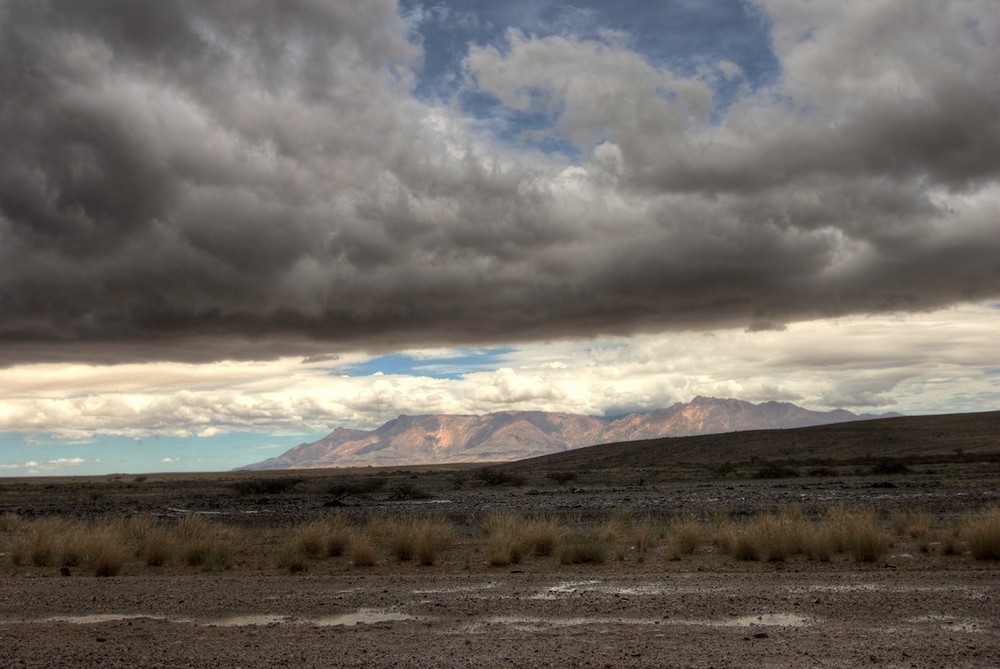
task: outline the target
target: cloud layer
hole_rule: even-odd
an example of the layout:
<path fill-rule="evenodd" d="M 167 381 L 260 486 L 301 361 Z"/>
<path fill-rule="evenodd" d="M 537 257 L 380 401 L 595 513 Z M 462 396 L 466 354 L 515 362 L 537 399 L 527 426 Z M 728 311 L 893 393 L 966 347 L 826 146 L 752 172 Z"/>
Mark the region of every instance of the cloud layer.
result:
<path fill-rule="evenodd" d="M 828 315 L 925 310 L 1000 295 L 1000 17 L 992 0 L 813 3 L 802 0 L 761 0 L 754 5 L 770 31 L 780 70 L 774 82 L 721 96 L 743 77 L 736 62 L 706 62 L 680 70 L 645 58 L 618 32 L 507 33 L 497 42 L 471 45 L 455 63 L 458 103 L 416 95 L 424 55 L 413 21 L 389 0 L 194 2 L 7 0 L 0 7 L 0 364 L 40 361 L 208 360 L 289 356 L 336 349 L 383 349 L 725 327 L 761 330 Z M 541 134 L 570 148 L 556 155 L 504 137 L 526 116 L 544 121 Z M 459 101 L 470 94 L 494 101 L 494 119 L 479 119 Z"/>
<path fill-rule="evenodd" d="M 846 408 L 859 412 L 901 411 L 911 413 L 978 411 L 1000 404 L 995 338 L 998 307 L 984 305 L 904 317 L 861 317 L 791 324 L 785 332 L 726 330 L 531 345 L 489 358 L 490 367 L 451 378 L 407 372 L 353 376 L 346 372 L 364 358 L 354 354 L 335 360 L 305 362 L 299 359 L 197 365 L 159 362 L 100 367 L 44 363 L 0 369 L 0 431 L 51 435 L 55 442 L 85 442 L 110 435 L 138 439 L 154 436 L 204 437 L 237 432 L 269 433 L 288 448 L 300 435 L 322 433 L 339 426 L 372 428 L 401 414 L 447 413 L 478 414 L 508 410 L 545 410 L 608 416 L 662 407 L 700 395 L 739 398 L 756 402 L 780 399 L 816 409 Z M 417 359 L 449 358 L 447 350 L 410 352 Z"/>

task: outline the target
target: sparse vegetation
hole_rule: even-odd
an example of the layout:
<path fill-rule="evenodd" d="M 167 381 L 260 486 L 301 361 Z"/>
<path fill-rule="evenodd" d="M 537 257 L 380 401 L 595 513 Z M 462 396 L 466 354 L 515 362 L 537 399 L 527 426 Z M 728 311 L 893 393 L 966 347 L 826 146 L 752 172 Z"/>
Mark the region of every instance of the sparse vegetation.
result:
<path fill-rule="evenodd" d="M 364 534 L 353 539 L 351 543 L 351 560 L 354 567 L 369 567 L 373 566 L 377 563 L 378 555 L 378 547 L 368 535 Z"/>
<path fill-rule="evenodd" d="M 197 515 L 188 515 L 181 520 L 178 526 L 180 553 L 185 564 L 189 566 L 200 567 L 207 571 L 221 571 L 231 568 L 233 546 L 238 534 L 234 529 L 215 524 Z"/>
<path fill-rule="evenodd" d="M 245 496 L 254 495 L 278 495 L 288 492 L 304 480 L 298 477 L 273 477 L 271 478 L 248 478 L 236 480 L 229 485 L 237 494 Z"/>
<path fill-rule="evenodd" d="M 518 474 L 511 473 L 511 472 L 499 467 L 484 467 L 479 469 L 475 472 L 475 476 L 481 481 L 489 486 L 522 486 L 524 483 L 524 477 Z"/>
<path fill-rule="evenodd" d="M 670 524 L 667 537 L 667 560 L 679 560 L 681 556 L 695 553 L 702 540 L 702 529 L 701 524 L 695 516 L 689 514 L 675 519 Z"/>
<path fill-rule="evenodd" d="M 756 478 L 763 479 L 776 479 L 798 477 L 800 473 L 792 467 L 781 465 L 771 464 L 761 467 L 756 474 Z"/>
<path fill-rule="evenodd" d="M 867 454 L 831 467 L 826 459 L 790 460 L 741 459 L 732 466 L 728 482 L 718 483 L 703 465 L 692 466 L 691 500 L 700 499 L 698 488 L 713 486 L 732 514 L 692 505 L 688 499 L 659 498 L 633 488 L 636 475 L 659 477 L 650 467 L 593 472 L 582 470 L 531 471 L 531 489 L 488 490 L 483 487 L 519 484 L 526 470 L 511 466 L 443 469 L 427 475 L 423 470 L 352 471 L 341 474 L 254 476 L 239 473 L 212 479 L 215 493 L 232 509 L 245 507 L 248 516 L 224 508 L 218 517 L 209 514 L 203 487 L 155 507 L 159 510 L 175 505 L 207 510 L 172 518 L 154 513 L 104 517 L 97 514 L 126 500 L 157 493 L 162 479 L 150 477 L 140 488 L 130 476 L 106 487 L 90 481 L 73 489 L 81 505 L 74 520 L 30 509 L 26 515 L 0 512 L 0 563 L 15 573 L 49 574 L 63 568 L 73 575 L 131 575 L 153 570 L 163 573 L 249 569 L 326 572 L 350 566 L 439 565 L 469 569 L 544 561 L 599 564 L 609 559 L 651 569 L 685 569 L 668 562 L 684 561 L 692 568 L 723 568 L 726 561 L 767 562 L 898 563 L 889 554 L 950 556 L 997 560 L 998 509 L 963 511 L 970 497 L 943 510 L 935 500 L 933 513 L 899 504 L 898 492 L 868 492 L 872 480 L 849 480 L 855 467 L 866 477 L 880 461 Z M 798 488 L 841 487 L 840 481 L 754 482 L 757 474 L 772 465 L 818 476 L 816 469 L 828 466 L 876 507 L 827 506 L 804 495 L 802 508 L 777 506 L 776 500 L 798 497 Z M 408 502 L 449 489 L 458 473 L 466 482 L 466 494 L 501 510 L 480 515 L 451 504 L 441 506 L 451 517 L 417 515 L 422 507 Z M 889 458 L 887 462 L 906 465 L 912 478 L 892 484 L 904 489 L 952 475 L 954 464 L 942 465 L 933 478 L 912 459 Z M 324 512 L 328 495 L 356 495 L 334 512 Z M 636 500 L 612 510 L 601 498 L 605 487 L 624 500 Z M 754 491 L 766 491 L 768 510 L 755 514 Z M 549 516 L 524 513 L 537 502 L 540 508 L 554 509 Z M 46 496 L 63 484 L 48 483 L 35 489 Z M 99 493 L 107 504 L 90 505 L 91 493 Z M 571 491 L 563 487 L 571 479 L 584 483 Z M 648 512 L 668 499 L 661 514 Z M 28 508 L 18 501 L 6 508 Z"/>
<path fill-rule="evenodd" d="M 548 478 L 560 485 L 564 485 L 569 482 L 575 481 L 577 477 L 576 472 L 569 471 L 567 472 L 552 472 L 547 475 Z"/>
<path fill-rule="evenodd" d="M 595 533 L 576 532 L 563 535 L 558 544 L 557 552 L 560 563 L 565 564 L 602 563 L 606 561 L 610 550 L 608 543 Z"/>
<path fill-rule="evenodd" d="M 410 482 L 401 482 L 392 488 L 389 498 L 394 501 L 401 501 L 431 499 L 432 494 Z"/>
<path fill-rule="evenodd" d="M 906 463 L 901 460 L 892 458 L 879 459 L 872 468 L 872 473 L 881 476 L 905 474 L 910 472 L 910 469 Z"/>
<path fill-rule="evenodd" d="M 301 541 L 293 539 L 284 544 L 281 549 L 278 558 L 278 564 L 279 568 L 286 570 L 290 573 L 299 573 L 309 570 L 309 557 Z"/>
<path fill-rule="evenodd" d="M 972 556 L 980 560 L 1000 560 L 1000 507 L 993 507 L 968 518 L 962 525 L 960 535 L 966 543 Z"/>

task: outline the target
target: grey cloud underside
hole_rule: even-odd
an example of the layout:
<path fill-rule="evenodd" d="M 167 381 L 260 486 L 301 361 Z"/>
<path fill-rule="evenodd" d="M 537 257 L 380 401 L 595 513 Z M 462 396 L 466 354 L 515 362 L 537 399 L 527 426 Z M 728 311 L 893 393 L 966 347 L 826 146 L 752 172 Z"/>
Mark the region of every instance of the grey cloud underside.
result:
<path fill-rule="evenodd" d="M 499 144 L 456 112 L 412 96 L 422 54 L 392 2 L 99 2 L 7 0 L 0 10 L 0 364 L 26 360 L 209 359 L 301 354 L 341 347 L 392 348 L 728 326 L 759 328 L 817 316 L 930 308 L 1000 295 L 1000 83 L 1000 29 L 986 11 L 973 32 L 944 4 L 920 3 L 910 40 L 870 42 L 898 56 L 882 64 L 904 88 L 879 87 L 854 70 L 865 55 L 858 44 L 838 63 L 790 50 L 776 15 L 775 48 L 787 71 L 775 90 L 746 92 L 714 123 L 711 78 L 683 78 L 657 68 L 616 42 L 510 36 L 504 45 L 472 48 L 462 66 L 467 85 L 513 108 L 547 114 L 584 157 L 575 169 Z M 932 54 L 909 59 L 911 41 Z M 824 42 L 833 50 L 846 38 L 838 33 Z M 937 40 L 921 46 L 917 30 Z"/>

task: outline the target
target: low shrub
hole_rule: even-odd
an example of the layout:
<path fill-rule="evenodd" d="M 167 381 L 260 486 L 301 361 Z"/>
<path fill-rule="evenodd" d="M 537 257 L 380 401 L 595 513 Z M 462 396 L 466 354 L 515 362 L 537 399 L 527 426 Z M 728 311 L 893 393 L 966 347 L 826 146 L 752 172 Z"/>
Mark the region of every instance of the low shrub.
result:
<path fill-rule="evenodd" d="M 761 479 L 770 479 L 791 478 L 799 476 L 799 472 L 791 467 L 780 465 L 766 465 L 758 470 L 756 474 L 756 478 Z"/>
<path fill-rule="evenodd" d="M 886 458 L 880 460 L 873 465 L 872 472 L 875 475 L 892 475 L 909 473 L 910 469 L 903 461 L 891 458 Z"/>
<path fill-rule="evenodd" d="M 394 501 L 422 500 L 431 498 L 432 496 L 429 492 L 409 482 L 401 482 L 392 487 L 389 498 Z"/>
<path fill-rule="evenodd" d="M 505 485 L 517 487 L 524 484 L 524 477 L 520 475 L 512 473 L 504 469 L 497 467 L 483 467 L 475 471 L 475 476 L 484 483 L 489 486 L 498 486 Z"/>
<path fill-rule="evenodd" d="M 547 477 L 559 485 L 564 485 L 569 482 L 575 481 L 577 478 L 576 472 L 552 472 L 547 475 Z"/>
<path fill-rule="evenodd" d="M 237 494 L 245 496 L 252 495 L 274 495 L 286 493 L 303 481 L 304 479 L 297 477 L 275 477 L 271 478 L 249 478 L 236 481 L 229 485 Z"/>

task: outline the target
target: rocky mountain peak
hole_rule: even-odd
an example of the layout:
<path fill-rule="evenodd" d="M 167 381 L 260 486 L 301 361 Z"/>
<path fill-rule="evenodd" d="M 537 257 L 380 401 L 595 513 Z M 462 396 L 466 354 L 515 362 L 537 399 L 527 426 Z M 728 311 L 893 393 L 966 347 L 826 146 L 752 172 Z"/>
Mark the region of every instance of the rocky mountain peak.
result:
<path fill-rule="evenodd" d="M 863 419 L 851 412 L 839 410 L 825 412 L 813 411 L 786 402 L 767 402 L 756 404 L 741 400 L 698 396 L 691 401 L 644 413 L 634 413 L 612 420 L 577 414 L 506 410 L 479 416 L 446 414 L 402 415 L 373 430 L 338 428 L 322 439 L 294 447 L 277 457 L 248 466 L 243 469 L 274 469 L 364 466 L 398 466 L 455 462 L 483 462 L 510 461 L 608 442 L 764 429 L 782 429 L 835 423 Z"/>

